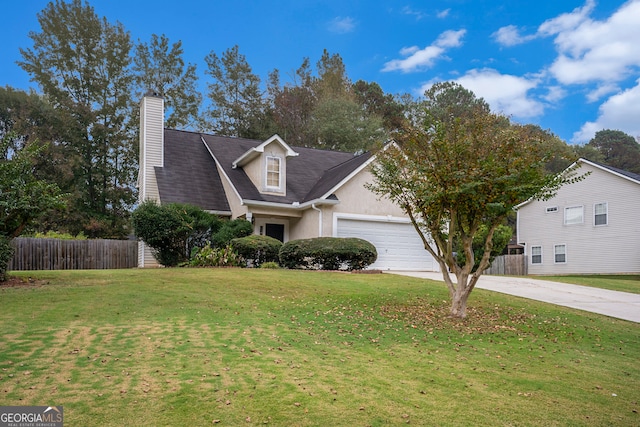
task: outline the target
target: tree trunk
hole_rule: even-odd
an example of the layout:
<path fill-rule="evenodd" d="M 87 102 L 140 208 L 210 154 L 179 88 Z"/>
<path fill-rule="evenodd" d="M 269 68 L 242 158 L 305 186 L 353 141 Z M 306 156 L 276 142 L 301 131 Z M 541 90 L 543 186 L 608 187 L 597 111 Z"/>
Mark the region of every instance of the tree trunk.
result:
<path fill-rule="evenodd" d="M 451 311 L 451 317 L 461 318 L 461 319 L 466 317 L 466 310 L 467 306 L 468 294 L 462 294 L 464 295 L 455 294 L 452 300 Z"/>
<path fill-rule="evenodd" d="M 470 292 L 468 281 L 469 279 L 469 275 L 462 272 L 457 278 L 457 285 L 455 291 L 451 295 L 451 316 L 458 318 L 465 318 L 466 316 L 467 303 Z"/>

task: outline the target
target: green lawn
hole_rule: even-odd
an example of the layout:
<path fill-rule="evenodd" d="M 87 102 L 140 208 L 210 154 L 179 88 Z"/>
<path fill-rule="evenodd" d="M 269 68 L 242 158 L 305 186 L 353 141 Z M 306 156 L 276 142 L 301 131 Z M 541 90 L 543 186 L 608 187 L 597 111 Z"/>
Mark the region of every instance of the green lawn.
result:
<path fill-rule="evenodd" d="M 446 290 L 442 283 L 393 275 L 238 269 L 159 269 L 147 270 L 91 271 L 20 273 L 21 277 L 39 279 L 17 287 L 0 287 L 0 389 L 2 405 L 64 405 L 65 426 L 176 426 L 180 425 L 367 426 L 399 425 L 472 426 L 640 426 L 640 325 L 481 290 L 472 293 L 467 321 L 447 319 Z"/>
<path fill-rule="evenodd" d="M 565 276 L 536 276 L 535 278 L 539 279 L 594 287 L 618 291 L 640 294 L 640 275 L 578 275 L 572 276 L 569 275 Z"/>

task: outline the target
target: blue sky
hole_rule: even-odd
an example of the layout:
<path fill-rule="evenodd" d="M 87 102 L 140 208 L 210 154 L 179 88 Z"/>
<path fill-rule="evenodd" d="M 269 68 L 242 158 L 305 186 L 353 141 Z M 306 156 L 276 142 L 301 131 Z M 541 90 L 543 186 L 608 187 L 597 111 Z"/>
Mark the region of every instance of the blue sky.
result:
<path fill-rule="evenodd" d="M 133 40 L 149 41 L 151 34 L 164 34 L 173 42 L 182 40 L 186 62 L 197 64 L 203 93 L 206 87 L 205 56 L 213 50 L 219 55 L 235 44 L 264 83 L 269 72 L 277 68 L 285 81 L 307 56 L 314 65 L 324 50 L 342 55 L 350 79 L 378 82 L 385 92 L 421 94 L 430 85 L 438 81 L 455 80 L 489 102 L 493 110 L 511 116 L 516 122 L 540 124 L 570 143 L 585 143 L 600 129 L 619 129 L 635 137 L 640 135 L 640 1 L 594 0 L 477 0 L 383 1 L 379 0 L 281 1 L 236 0 L 232 1 L 94 0 L 89 2 L 99 15 L 111 22 L 120 21 L 130 32 Z M 0 84 L 26 90 L 34 85 L 16 63 L 20 58 L 19 48 L 31 47 L 28 31 L 40 31 L 36 15 L 49 2 L 40 0 L 3 1 L 3 24 L 0 28 Z"/>

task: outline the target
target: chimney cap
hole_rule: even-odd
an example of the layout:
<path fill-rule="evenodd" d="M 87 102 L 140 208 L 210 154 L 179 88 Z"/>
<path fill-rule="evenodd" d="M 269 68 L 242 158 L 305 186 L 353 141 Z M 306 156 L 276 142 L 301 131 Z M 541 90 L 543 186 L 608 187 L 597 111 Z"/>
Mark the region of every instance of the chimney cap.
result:
<path fill-rule="evenodd" d="M 158 92 L 152 89 L 150 89 L 145 93 L 145 97 L 151 97 L 164 98 Z"/>

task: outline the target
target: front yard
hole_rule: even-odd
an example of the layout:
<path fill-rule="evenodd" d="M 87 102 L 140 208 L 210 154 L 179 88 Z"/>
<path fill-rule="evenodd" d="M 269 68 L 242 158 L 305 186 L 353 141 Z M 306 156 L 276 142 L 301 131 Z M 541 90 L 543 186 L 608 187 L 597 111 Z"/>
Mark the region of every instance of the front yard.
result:
<path fill-rule="evenodd" d="M 66 425 L 172 425 L 378 426 L 383 425 L 496 426 L 612 426 L 640 425 L 640 327 L 636 324 L 476 289 L 470 299 L 469 318 L 463 322 L 447 319 L 446 288 L 440 283 L 393 275 L 235 269 L 157 269 L 15 273 L 26 281 L 18 287 L 1 287 L 0 391 L 2 405 L 63 405 Z"/>

